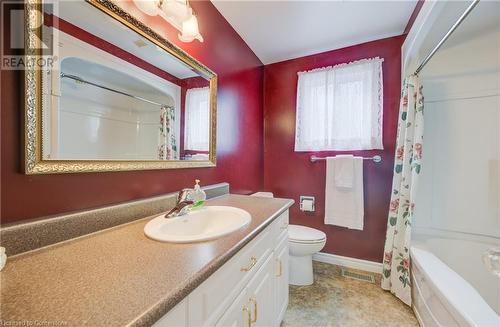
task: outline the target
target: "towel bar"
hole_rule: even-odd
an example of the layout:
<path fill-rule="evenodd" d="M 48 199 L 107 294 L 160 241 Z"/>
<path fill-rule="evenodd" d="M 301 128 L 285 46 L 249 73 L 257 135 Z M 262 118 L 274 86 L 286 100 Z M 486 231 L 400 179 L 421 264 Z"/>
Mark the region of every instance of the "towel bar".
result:
<path fill-rule="evenodd" d="M 372 157 L 363 157 L 363 160 L 371 160 L 375 163 L 381 163 L 382 161 L 382 159 L 380 155 L 376 155 Z M 324 157 L 317 157 L 313 155 L 310 157 L 310 161 L 313 162 L 314 162 L 322 160 L 326 160 L 326 158 Z"/>

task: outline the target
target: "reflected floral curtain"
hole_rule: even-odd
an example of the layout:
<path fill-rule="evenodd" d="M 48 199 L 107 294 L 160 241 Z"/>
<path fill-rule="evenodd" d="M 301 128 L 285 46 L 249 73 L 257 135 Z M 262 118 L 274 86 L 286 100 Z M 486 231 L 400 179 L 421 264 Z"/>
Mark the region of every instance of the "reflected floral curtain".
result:
<path fill-rule="evenodd" d="M 424 122 L 423 117 L 424 100 L 420 83 L 418 76 L 412 75 L 405 79 L 401 96 L 397 139 L 391 200 L 387 226 L 387 231 L 384 251 L 382 288 L 390 291 L 405 303 L 411 306 L 410 255 L 409 251 L 411 236 L 411 225 L 414 209 L 417 184 L 421 168 L 423 133 Z"/>
<path fill-rule="evenodd" d="M 175 108 L 168 106 L 162 106 L 160 110 L 160 124 L 159 131 L 158 154 L 158 159 L 163 160 L 174 160 L 178 159 L 176 143 L 174 121 L 175 123 Z"/>

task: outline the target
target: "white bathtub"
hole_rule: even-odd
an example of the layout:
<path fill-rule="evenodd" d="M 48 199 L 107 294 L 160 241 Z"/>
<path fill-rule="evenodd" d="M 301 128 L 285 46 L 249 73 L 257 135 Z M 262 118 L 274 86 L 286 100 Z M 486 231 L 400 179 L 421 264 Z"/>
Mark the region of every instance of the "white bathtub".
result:
<path fill-rule="evenodd" d="M 420 324 L 425 327 L 436 326 L 500 326 L 500 279 L 487 271 L 481 260 L 481 254 L 491 246 L 495 245 L 498 240 L 489 238 L 486 243 L 482 237 L 479 241 L 472 236 L 467 236 L 460 239 L 440 235 L 418 234 L 410 250 L 412 261 L 412 289 L 413 307 Z"/>

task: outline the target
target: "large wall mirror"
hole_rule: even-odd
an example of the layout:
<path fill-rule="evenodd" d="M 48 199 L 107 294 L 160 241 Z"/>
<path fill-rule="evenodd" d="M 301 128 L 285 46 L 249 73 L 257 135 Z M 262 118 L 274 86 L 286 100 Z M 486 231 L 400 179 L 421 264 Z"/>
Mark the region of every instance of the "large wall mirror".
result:
<path fill-rule="evenodd" d="M 39 67 L 33 65 L 26 71 L 25 170 L 27 174 L 205 167 L 215 166 L 216 75 L 209 69 L 123 11 L 118 4 L 108 1 L 58 1 L 54 3 L 43 3 L 27 0 L 26 11 L 28 42 L 40 42 L 52 51 L 53 64 Z M 29 50 L 28 55 L 43 56 L 45 50 Z"/>

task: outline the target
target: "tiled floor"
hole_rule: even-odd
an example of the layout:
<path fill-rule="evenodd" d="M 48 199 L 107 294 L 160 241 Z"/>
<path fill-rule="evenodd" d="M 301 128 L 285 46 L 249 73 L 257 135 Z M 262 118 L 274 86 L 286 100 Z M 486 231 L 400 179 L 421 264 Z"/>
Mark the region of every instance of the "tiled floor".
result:
<path fill-rule="evenodd" d="M 388 292 L 384 291 L 380 288 L 380 275 L 376 275 L 376 284 L 342 277 L 340 267 L 322 263 L 314 262 L 315 276 L 315 283 L 310 286 L 290 286 L 290 295 L 289 306 L 282 327 L 293 327 L 360 326 L 378 326 L 382 327 L 391 326 L 401 327 L 406 326 L 419 326 L 411 309 Z"/>

